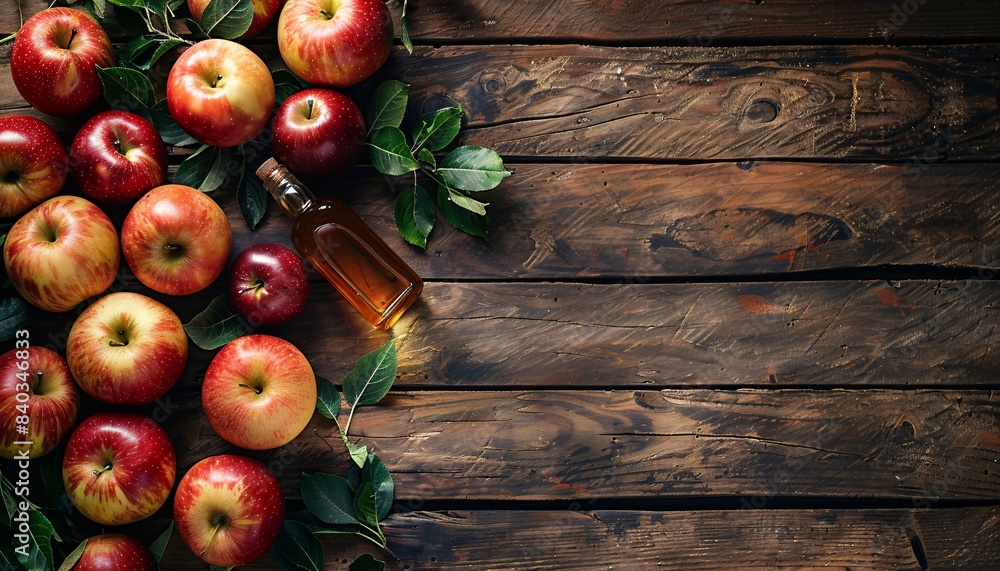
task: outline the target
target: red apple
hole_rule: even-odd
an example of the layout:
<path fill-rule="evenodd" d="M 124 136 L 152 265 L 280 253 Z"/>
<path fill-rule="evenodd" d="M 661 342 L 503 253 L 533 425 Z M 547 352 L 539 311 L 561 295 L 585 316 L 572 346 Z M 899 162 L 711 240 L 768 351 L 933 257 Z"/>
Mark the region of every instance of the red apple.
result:
<path fill-rule="evenodd" d="M 60 312 L 68 311 L 84 300 L 103 292 L 114 282 L 120 263 L 119 242 L 116 230 L 107 215 L 96 205 L 83 198 L 72 196 L 56 196 L 35 207 L 16 221 L 8 232 L 3 247 L 5 267 L 13 285 L 23 298 L 35 306 L 47 311 Z"/>
<path fill-rule="evenodd" d="M 19 30 L 10 54 L 10 71 L 15 87 L 28 103 L 44 113 L 62 116 L 80 113 L 98 100 L 104 91 L 96 68 L 114 66 L 114 58 L 111 41 L 98 22 L 83 11 L 60 7 L 46 9 L 29 18 Z"/>
<path fill-rule="evenodd" d="M 259 243 L 246 248 L 235 259 L 231 267 L 229 292 L 232 305 L 253 325 L 275 325 L 287 322 L 303 310 L 308 299 L 309 291 L 309 281 L 302 261 L 293 251 L 282 245 L 270 243 Z"/>
<path fill-rule="evenodd" d="M 50 126 L 36 118 L 22 115 L 0 116 L 0 217 L 10 217 L 20 215 L 30 208 L 55 195 L 61 190 L 66 180 L 68 171 L 66 153 L 58 136 Z"/>
<path fill-rule="evenodd" d="M 273 147 L 280 161 L 293 171 L 313 175 L 335 174 L 345 171 L 356 163 L 365 147 L 366 128 L 362 112 L 352 99 L 336 91 L 320 88 L 313 88 L 297 92 L 287 98 L 278 109 L 273 125 Z"/>
<path fill-rule="evenodd" d="M 158 571 L 158 565 L 150 550 L 136 539 L 120 534 L 109 533 L 91 537 L 87 540 L 87 544 L 80 558 L 72 568 L 73 571 Z"/>
<path fill-rule="evenodd" d="M 65 361 L 58 353 L 44 347 L 31 345 L 29 337 L 22 337 L 15 341 L 17 347 L 0 356 L 0 457 L 9 459 L 20 458 L 19 452 L 26 451 L 28 458 L 36 458 L 51 452 L 71 430 L 79 408 L 79 394 Z M 27 429 L 27 433 L 17 430 L 21 425 Z M 30 445 L 20 445 L 15 442 L 30 442 Z"/>
<path fill-rule="evenodd" d="M 172 67 L 168 76 L 166 97 L 169 111 L 180 127 L 194 138 L 208 145 L 219 147 L 231 147 L 250 141 L 262 131 L 269 121 L 275 102 L 275 88 L 270 72 L 262 60 L 245 46 L 229 40 L 213 39 L 201 41 L 184 51 Z"/>
<path fill-rule="evenodd" d="M 176 474 L 176 460 L 173 447 L 165 431 L 151 418 L 143 414 L 127 412 L 106 412 L 97 414 L 83 421 L 76 429 L 67 442 L 62 471 L 66 492 L 73 506 L 89 519 L 103 525 L 121 525 L 141 520 L 155 513 L 165 502 L 172 488 Z"/>
<path fill-rule="evenodd" d="M 167 153 L 165 145 L 151 123 L 140 115 L 126 111 L 114 110 L 99 113 L 88 120 L 77 133 L 70 148 L 70 154 L 74 177 L 84 195 L 93 200 L 118 205 L 130 203 L 152 188 L 163 184 L 166 176 Z"/>
<path fill-rule="evenodd" d="M 384 0 L 288 0 L 279 16 L 277 38 L 280 55 L 289 69 L 307 82 L 327 87 L 342 88 L 353 85 L 373 75 L 387 60 L 392 46 L 393 26 L 389 10 Z"/>
<path fill-rule="evenodd" d="M 278 13 L 282 4 L 282 0 L 252 0 L 254 12 L 252 21 L 248 30 L 236 39 L 238 40 L 247 40 L 257 35 L 266 28 Z M 201 24 L 202 18 L 204 11 L 210 2 L 210 0 L 187 0 L 187 5 L 192 17 L 197 23 Z"/>
<path fill-rule="evenodd" d="M 204 561 L 212 565 L 225 567 L 240 566 L 253 562 L 265 554 L 278 536 L 285 514 L 284 497 L 278 481 L 260 461 L 239 455 L 225 454 L 203 459 L 194 465 L 181 479 L 174 498 L 174 515 L 178 531 L 187 546 Z"/>
<path fill-rule="evenodd" d="M 127 215 L 122 227 L 122 245 L 125 259 L 130 269 L 143 284 L 158 292 L 173 295 L 184 295 L 199 292 L 219 277 L 225 266 L 232 246 L 232 230 L 225 212 L 204 193 L 183 185 L 164 185 L 151 190 L 141 197 Z"/>
<path fill-rule="evenodd" d="M 217 353 L 206 371 L 202 387 L 202 405 L 210 424 L 223 439 L 244 449 L 259 450 L 275 448 L 290 442 L 306 427 L 314 412 L 317 394 L 314 373 L 306 357 L 293 345 L 287 341 L 270 335 L 255 334 L 240 337 L 230 342 Z"/>
<path fill-rule="evenodd" d="M 81 313 L 73 324 L 68 335 L 66 352 L 69 369 L 79 385 L 86 393 L 103 402 L 124 405 L 141 405 L 153 402 L 167 393 L 181 376 L 188 356 L 188 341 L 181 322 L 175 313 L 165 305 L 144 295 L 130 292 L 116 292 L 100 298 Z"/>

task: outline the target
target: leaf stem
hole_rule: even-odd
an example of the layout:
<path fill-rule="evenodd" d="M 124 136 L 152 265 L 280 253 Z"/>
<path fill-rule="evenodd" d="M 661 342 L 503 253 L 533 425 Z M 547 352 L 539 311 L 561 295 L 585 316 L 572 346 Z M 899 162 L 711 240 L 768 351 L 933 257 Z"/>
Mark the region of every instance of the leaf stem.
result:
<path fill-rule="evenodd" d="M 19 18 L 19 23 L 18 30 L 22 27 L 24 22 L 22 0 L 15 0 L 18 12 Z M 14 32 L 5 37 L 0 40 L 0 45 L 6 43 L 15 39 L 18 32 Z M 53 0 L 49 6 L 50 8 L 54 5 L 56 0 Z"/>

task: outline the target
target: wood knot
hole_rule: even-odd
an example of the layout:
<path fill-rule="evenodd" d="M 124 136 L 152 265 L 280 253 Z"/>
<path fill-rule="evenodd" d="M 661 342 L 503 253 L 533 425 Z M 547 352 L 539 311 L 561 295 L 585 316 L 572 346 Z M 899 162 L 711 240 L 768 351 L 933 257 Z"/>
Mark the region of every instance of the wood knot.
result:
<path fill-rule="evenodd" d="M 775 101 L 763 97 L 752 102 L 745 112 L 745 116 L 751 123 L 768 123 L 774 121 L 778 115 L 779 107 Z"/>

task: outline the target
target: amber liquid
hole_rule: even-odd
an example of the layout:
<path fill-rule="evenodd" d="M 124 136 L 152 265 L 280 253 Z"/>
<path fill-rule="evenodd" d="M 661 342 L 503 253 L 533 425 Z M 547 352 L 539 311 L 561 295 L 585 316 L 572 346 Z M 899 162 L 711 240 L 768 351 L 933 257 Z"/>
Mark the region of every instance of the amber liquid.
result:
<path fill-rule="evenodd" d="M 394 252 L 347 206 L 334 199 L 321 199 L 312 204 L 294 220 L 291 235 L 292 242 L 317 270 L 371 323 L 380 331 L 390 328 L 419 295 L 422 289 L 422 281 L 410 267 Z"/>

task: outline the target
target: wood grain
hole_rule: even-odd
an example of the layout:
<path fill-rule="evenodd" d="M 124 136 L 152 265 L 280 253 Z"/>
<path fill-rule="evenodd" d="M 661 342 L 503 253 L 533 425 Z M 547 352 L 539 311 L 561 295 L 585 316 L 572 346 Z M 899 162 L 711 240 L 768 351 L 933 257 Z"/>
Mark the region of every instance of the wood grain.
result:
<path fill-rule="evenodd" d="M 885 390 L 810 391 L 806 390 L 518 391 L 394 391 L 377 406 L 361 409 L 353 416 L 352 436 L 375 449 L 395 478 L 397 501 L 462 500 L 531 500 L 623 498 L 647 499 L 736 497 L 765 504 L 771 497 L 896 499 L 920 501 L 927 508 L 944 499 L 993 499 L 1000 493 L 997 460 L 1000 449 L 1000 404 L 991 391 Z M 284 448 L 254 454 L 276 471 L 289 499 L 298 497 L 298 476 L 303 470 L 344 472 L 349 464 L 334 423 L 317 415 L 302 435 Z M 179 473 L 206 456 L 234 450 L 213 433 L 196 401 L 184 403 L 163 423 L 177 448 Z"/>
<path fill-rule="evenodd" d="M 415 42 L 489 42 L 519 40 L 526 42 L 633 43 L 675 43 L 698 46 L 766 42 L 770 44 L 791 43 L 807 44 L 904 42 L 996 38 L 1000 29 L 1000 3 L 990 0 L 954 3 L 913 0 L 844 1 L 833 3 L 815 3 L 790 0 L 745 1 L 737 0 L 620 0 L 596 2 L 582 2 L 571 0 L 545 0 L 513 4 L 504 0 L 412 0 L 408 7 L 409 28 Z M 400 6 L 399 0 L 395 0 L 389 5 Z"/>
<path fill-rule="evenodd" d="M 997 508 L 852 510 L 848 509 L 804 510 L 652 511 L 596 510 L 583 503 L 562 511 L 453 510 L 445 512 L 412 511 L 391 515 L 384 524 L 389 546 L 398 561 L 374 548 L 341 538 L 324 541 L 327 556 L 326 570 L 346 570 L 356 555 L 368 552 L 387 561 L 387 570 L 430 571 L 473 569 L 480 571 L 563 570 L 606 571 L 610 568 L 719 571 L 778 569 L 864 569 L 874 571 L 977 569 L 1000 558 L 996 542 L 982 540 L 1000 534 L 1000 512 Z M 198 562 L 175 537 L 161 565 L 166 569 L 192 569 Z M 273 563 L 266 557 L 245 569 L 272 569 Z"/>
<path fill-rule="evenodd" d="M 398 336 L 399 386 L 414 389 L 489 389 L 547 387 L 573 388 L 740 387 L 782 388 L 879 387 L 995 387 L 1000 361 L 1000 336 L 995 336 L 1000 282 L 842 282 L 690 284 L 609 284 L 427 283 L 423 296 L 390 332 L 376 332 L 327 284 L 314 281 L 309 306 L 288 325 L 257 329 L 292 341 L 310 359 L 317 374 L 339 383 L 361 355 Z M 71 318 L 34 312 L 29 329 L 35 344 L 63 352 Z M 226 288 L 223 284 L 179 301 L 128 283 L 121 288 L 148 294 L 173 307 L 185 323 Z M 197 393 L 212 353 L 192 346 L 186 371 L 172 393 L 175 402 Z"/>
<path fill-rule="evenodd" d="M 466 107 L 469 119 L 461 141 L 494 148 L 510 160 L 521 159 L 676 161 L 761 158 L 838 159 L 885 161 L 991 160 L 1000 157 L 994 136 L 1000 125 L 996 93 L 1000 92 L 1000 68 L 995 44 L 909 48 L 844 47 L 812 48 L 618 48 L 587 46 L 499 46 L 420 48 L 411 56 L 398 49 L 377 77 L 351 91 L 364 108 L 376 81 L 394 76 L 413 85 L 414 110 L 437 108 L 449 96 Z M 13 112 L 26 107 L 9 80 L 0 82 L 0 109 Z M 272 66 L 280 66 L 273 42 L 256 47 Z M 9 76 L 9 64 L 0 64 L 0 77 Z M 4 47 L 0 61 L 9 61 Z"/>
<path fill-rule="evenodd" d="M 998 156 L 994 134 L 1000 125 L 996 94 L 1000 91 L 1000 71 L 995 44 L 909 48 L 846 47 L 803 48 L 633 48 L 582 46 L 497 46 L 420 48 L 412 56 L 391 58 L 384 72 L 414 85 L 413 99 L 432 101 L 448 95 L 465 105 L 470 117 L 463 141 L 491 147 L 509 157 L 539 157 L 680 160 L 767 158 L 891 159 L 903 161 L 920 156 L 929 148 L 941 148 L 949 159 L 993 159 Z"/>
<path fill-rule="evenodd" d="M 805 3 L 792 0 L 745 1 L 737 0 L 619 0 L 599 2 L 582 2 L 571 0 L 540 0 L 514 5 L 505 0 L 421 0 L 408 3 L 408 28 L 413 41 L 419 44 L 505 42 L 626 43 L 673 44 L 699 46 L 757 43 L 784 44 L 898 43 L 996 40 L 1000 26 L 1000 4 L 995 0 L 968 0 L 961 3 L 920 0 L 854 0 L 828 4 Z M 0 5 L 0 29 L 4 34 L 16 31 L 19 19 L 13 2 Z M 36 13 L 49 4 L 43 0 L 23 0 L 25 18 Z M 398 33 L 402 4 L 401 0 L 388 1 Z M 188 32 L 181 16 L 172 23 L 174 31 Z M 122 34 L 110 13 L 109 31 L 114 37 Z M 268 37 L 274 38 L 274 27 L 263 32 Z"/>
<path fill-rule="evenodd" d="M 406 180 L 393 181 L 361 168 L 335 185 L 317 180 L 311 187 L 343 197 L 427 279 L 556 279 L 596 277 L 657 279 L 661 277 L 769 274 L 800 271 L 903 265 L 978 267 L 989 278 L 1000 266 L 1000 164 L 934 164 L 918 161 L 898 166 L 870 164 L 814 164 L 767 162 L 686 165 L 614 164 L 508 164 L 516 172 L 496 190 L 479 196 L 489 203 L 489 238 L 484 241 L 456 232 L 443 220 L 438 220 L 425 253 L 398 240 L 390 205 Z M 241 246 L 252 240 L 286 241 L 288 221 L 274 207 L 254 236 L 244 235 Z M 234 226 L 244 225 L 234 207 Z"/>

